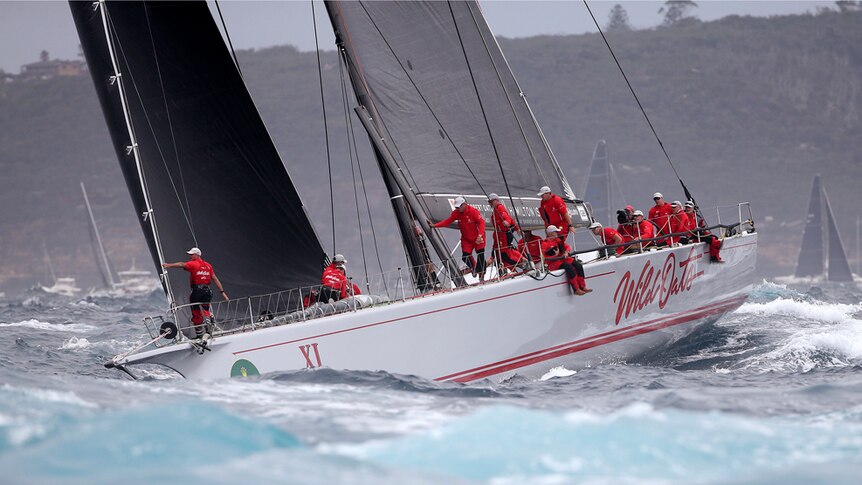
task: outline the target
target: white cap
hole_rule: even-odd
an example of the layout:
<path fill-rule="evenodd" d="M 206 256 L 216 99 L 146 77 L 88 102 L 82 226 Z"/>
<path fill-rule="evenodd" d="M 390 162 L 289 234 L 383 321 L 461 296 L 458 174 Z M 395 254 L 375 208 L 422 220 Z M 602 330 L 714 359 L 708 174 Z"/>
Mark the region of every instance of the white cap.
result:
<path fill-rule="evenodd" d="M 559 228 L 553 225 L 549 225 L 546 229 L 546 233 L 557 232 L 559 232 Z"/>
<path fill-rule="evenodd" d="M 499 198 L 498 194 L 494 193 L 490 193 L 487 198 L 488 198 L 489 202 L 491 200 L 499 200 Z"/>
<path fill-rule="evenodd" d="M 551 193 L 551 190 L 549 186 L 542 186 L 537 194 L 537 196 L 541 196 L 547 193 Z"/>
<path fill-rule="evenodd" d="M 591 229 L 600 228 L 604 226 L 598 222 L 594 222 L 588 227 Z"/>
<path fill-rule="evenodd" d="M 681 207 L 682 203 L 681 205 L 680 201 L 673 201 L 671 204 L 672 207 Z"/>
<path fill-rule="evenodd" d="M 466 202 L 464 198 L 459 196 L 455 198 L 453 204 L 455 208 L 457 208 L 464 204 Z"/>
<path fill-rule="evenodd" d="M 192 254 L 200 256 L 201 254 L 201 250 L 199 249 L 200 248 L 194 247 L 187 251 L 187 254 L 192 255 Z"/>
<path fill-rule="evenodd" d="M 343 255 L 341 254 L 337 254 L 333 257 L 332 262 L 337 263 L 346 263 L 347 261 Z"/>
<path fill-rule="evenodd" d="M 685 207 L 694 207 L 694 205 L 693 201 L 690 200 L 685 202 Z"/>
<path fill-rule="evenodd" d="M 641 210 L 637 210 L 632 214 L 635 216 L 642 216 L 644 215 L 642 211 Z"/>
<path fill-rule="evenodd" d="M 653 199 L 658 198 L 663 198 L 663 194 L 659 193 L 661 192 L 657 192 L 653 194 Z"/>

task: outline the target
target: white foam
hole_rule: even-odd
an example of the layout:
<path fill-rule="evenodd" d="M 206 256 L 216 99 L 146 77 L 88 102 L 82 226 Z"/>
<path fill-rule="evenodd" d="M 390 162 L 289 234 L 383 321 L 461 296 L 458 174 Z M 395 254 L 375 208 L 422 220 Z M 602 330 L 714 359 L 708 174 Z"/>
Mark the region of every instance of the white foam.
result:
<path fill-rule="evenodd" d="M 824 322 L 844 322 L 853 314 L 861 310 L 862 305 L 856 305 L 802 301 L 791 299 L 780 298 L 766 303 L 745 303 L 735 313 L 763 315 L 774 315 L 789 316 Z"/>
<path fill-rule="evenodd" d="M 553 378 L 568 377 L 577 373 L 577 371 L 569 370 L 562 366 L 558 366 L 551 369 L 540 378 L 541 381 L 545 381 Z"/>
<path fill-rule="evenodd" d="M 96 404 L 85 400 L 73 392 L 69 391 L 59 391 L 46 389 L 24 388 L 20 388 L 7 384 L 3 384 L 2 389 L 20 392 L 39 401 L 51 403 L 68 404 L 89 408 L 98 408 Z"/>
<path fill-rule="evenodd" d="M 59 324 L 41 321 L 34 319 L 30 319 L 19 322 L 7 323 L 0 323 L 0 328 L 7 327 L 27 327 L 41 330 L 73 332 L 78 333 L 84 333 L 96 330 L 96 326 L 75 323 L 67 324 Z"/>
<path fill-rule="evenodd" d="M 63 343 L 59 350 L 77 350 L 84 349 L 90 347 L 91 343 L 85 338 L 81 337 L 81 338 L 73 336 L 67 340 Z"/>

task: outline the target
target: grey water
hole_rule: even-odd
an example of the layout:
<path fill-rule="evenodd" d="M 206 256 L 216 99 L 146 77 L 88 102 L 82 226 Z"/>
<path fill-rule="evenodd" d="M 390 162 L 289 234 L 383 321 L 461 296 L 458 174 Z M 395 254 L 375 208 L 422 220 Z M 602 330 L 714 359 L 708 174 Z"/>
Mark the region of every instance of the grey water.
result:
<path fill-rule="evenodd" d="M 381 372 L 341 372 L 329 369 L 265 375 L 255 379 L 202 382 L 179 380 L 166 371 L 151 370 L 137 382 L 101 364 L 146 338 L 141 316 L 161 311 L 165 301 L 157 295 L 133 299 L 65 298 L 31 291 L 0 304 L 0 483 L 144 483 L 162 480 L 189 483 L 528 483 L 681 483 L 698 484 L 797 483 L 858 483 L 862 472 L 862 296 L 854 286 L 792 287 L 763 281 L 739 310 L 681 340 L 633 361 L 584 369 L 574 373 L 557 368 L 541 380 L 515 377 L 503 383 L 484 381 L 467 385 L 442 383 Z"/>

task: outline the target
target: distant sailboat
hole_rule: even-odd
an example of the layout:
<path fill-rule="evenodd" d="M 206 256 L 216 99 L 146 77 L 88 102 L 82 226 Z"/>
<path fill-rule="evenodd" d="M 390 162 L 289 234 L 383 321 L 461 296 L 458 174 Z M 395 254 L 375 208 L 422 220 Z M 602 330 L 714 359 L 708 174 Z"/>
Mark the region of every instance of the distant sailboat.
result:
<path fill-rule="evenodd" d="M 622 209 L 627 203 L 622 195 L 622 191 L 618 189 L 618 183 L 614 169 L 609 160 L 606 140 L 599 140 L 595 146 L 594 153 L 588 174 L 586 186 L 584 191 L 585 195 L 584 199 L 590 201 L 593 218 L 600 223 L 608 225 L 616 225 L 616 210 Z M 615 184 L 618 190 L 614 192 Z"/>
<path fill-rule="evenodd" d="M 35 288 L 51 294 L 58 294 L 71 297 L 75 296 L 81 290 L 76 285 L 76 280 L 72 277 L 57 277 L 49 254 L 44 240 L 42 244 L 46 266 L 46 270 L 52 284 L 49 286 L 37 285 Z"/>
<path fill-rule="evenodd" d="M 819 175 L 816 175 L 813 182 L 800 253 L 795 274 L 796 278 L 819 278 L 825 275 L 828 282 L 848 282 L 853 280 L 846 254 L 835 222 L 833 212 L 827 195 L 821 184 Z M 820 201 L 825 202 L 825 211 L 827 223 L 827 230 L 825 234 L 827 239 L 828 256 L 824 258 L 824 241 L 823 218 L 824 208 Z"/>

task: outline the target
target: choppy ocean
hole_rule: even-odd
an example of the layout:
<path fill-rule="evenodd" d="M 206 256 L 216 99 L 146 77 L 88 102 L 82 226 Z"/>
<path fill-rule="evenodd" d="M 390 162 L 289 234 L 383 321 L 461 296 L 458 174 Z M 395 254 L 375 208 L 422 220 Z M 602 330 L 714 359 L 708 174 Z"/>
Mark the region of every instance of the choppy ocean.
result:
<path fill-rule="evenodd" d="M 339 372 L 327 369 L 269 375 L 257 379 L 195 382 L 171 378 L 168 373 L 152 373 L 147 379 L 135 382 L 101 365 L 112 356 L 131 348 L 145 336 L 139 317 L 160 311 L 164 302 L 157 296 L 140 299 L 71 299 L 34 293 L 0 303 L 0 466 L 2 483 L 375 483 L 492 483 L 497 484 L 642 483 L 730 484 L 859 483 L 862 476 L 862 307 L 858 290 L 845 287 L 795 288 L 763 282 L 739 310 L 682 341 L 636 361 L 570 372 L 557 368 L 542 380 L 512 379 L 504 383 L 444 384 L 379 372 Z"/>

